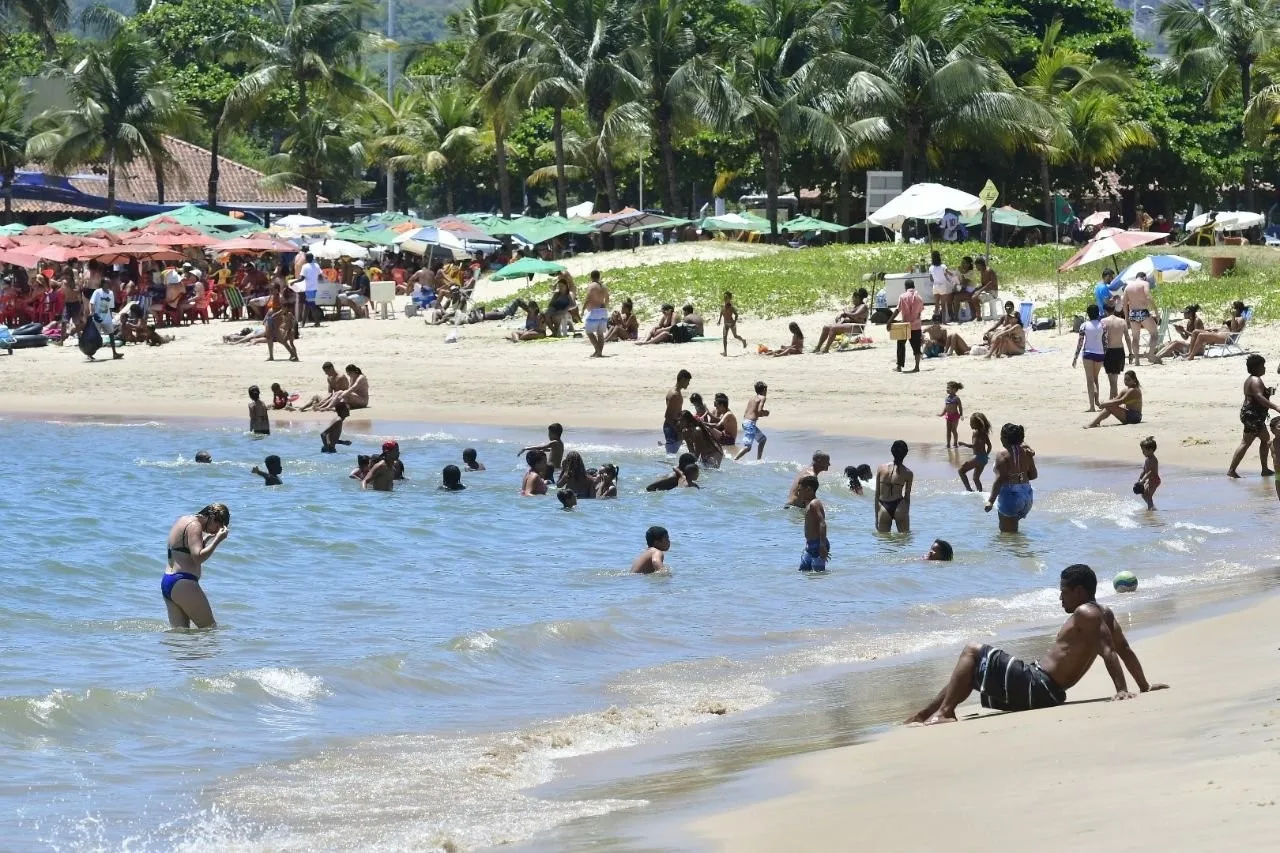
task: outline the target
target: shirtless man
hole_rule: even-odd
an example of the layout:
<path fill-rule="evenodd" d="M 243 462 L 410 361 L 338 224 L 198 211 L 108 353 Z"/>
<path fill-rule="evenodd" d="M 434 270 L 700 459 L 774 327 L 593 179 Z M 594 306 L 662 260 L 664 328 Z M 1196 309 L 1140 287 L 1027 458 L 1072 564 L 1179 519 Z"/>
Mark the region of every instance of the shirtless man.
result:
<path fill-rule="evenodd" d="M 1118 396 L 1118 378 L 1124 371 L 1126 365 L 1125 354 L 1128 337 L 1128 324 L 1119 313 L 1109 312 L 1101 320 L 1103 332 L 1104 358 L 1103 367 L 1108 379 L 1111 398 Z"/>
<path fill-rule="evenodd" d="M 714 398 L 714 420 L 711 424 L 712 430 L 721 444 L 727 446 L 736 446 L 738 432 L 738 423 L 737 416 L 730 411 L 728 396 L 722 392 L 718 392 Z"/>
<path fill-rule="evenodd" d="M 337 372 L 332 362 L 325 361 L 322 366 L 322 370 L 326 376 L 328 394 L 323 398 L 319 395 L 314 395 L 310 401 L 301 407 L 299 411 L 307 411 L 311 410 L 322 411 L 330 409 L 337 394 L 348 389 L 350 385 L 349 378 Z"/>
<path fill-rule="evenodd" d="M 948 683 L 929 705 L 911 717 L 906 722 L 932 724 L 956 721 L 955 708 L 977 689 L 984 707 L 1005 711 L 1022 711 L 1056 706 L 1066 702 L 1066 691 L 1076 685 L 1090 669 L 1096 657 L 1102 658 L 1115 687 L 1114 701 L 1132 698 L 1124 676 L 1126 667 L 1142 693 L 1168 688 L 1165 684 L 1149 684 L 1136 654 L 1130 647 L 1112 610 L 1095 601 L 1097 577 L 1089 566 L 1077 563 L 1062 571 L 1060 579 L 1060 600 L 1065 612 L 1071 614 L 1059 632 L 1051 649 L 1039 661 L 1028 664 L 986 644 L 971 643 L 964 649 Z"/>
<path fill-rule="evenodd" d="M 651 574 L 665 571 L 664 555 L 670 548 L 670 541 L 668 532 L 665 528 L 658 526 L 652 526 L 646 532 L 646 549 L 634 559 L 631 568 L 631 573 L 642 574 Z"/>
<path fill-rule="evenodd" d="M 797 482 L 797 496 L 805 511 L 805 521 L 804 532 L 806 544 L 800 560 L 799 570 L 805 572 L 825 572 L 830 548 L 830 544 L 827 535 L 827 525 L 824 505 L 816 496 L 819 485 L 818 477 L 811 475 L 800 478 Z"/>
<path fill-rule="evenodd" d="M 806 504 L 800 502 L 799 491 L 799 486 L 802 479 L 809 476 L 817 477 L 823 472 L 830 470 L 830 457 L 825 451 L 815 451 L 812 457 L 812 464 L 801 469 L 794 480 L 788 495 L 786 506 L 790 507 L 803 508 Z"/>
<path fill-rule="evenodd" d="M 1129 363 L 1136 366 L 1141 358 L 1140 347 L 1141 330 L 1147 329 L 1149 342 L 1148 359 L 1155 350 L 1158 328 L 1156 310 L 1151 296 L 1150 285 L 1144 273 L 1139 273 L 1135 279 L 1127 283 L 1123 291 L 1121 302 L 1124 315 L 1128 322 L 1129 336 Z"/>
<path fill-rule="evenodd" d="M 609 300 L 609 290 L 601 281 L 601 273 L 594 269 L 590 274 L 590 281 L 585 295 L 583 307 L 585 311 L 585 331 L 594 351 L 590 357 L 603 357 L 603 349 L 609 328 L 608 306 Z"/>
<path fill-rule="evenodd" d="M 383 453 L 373 459 L 370 467 L 362 482 L 362 489 L 392 492 L 396 473 L 396 464 L 399 460 L 399 448 L 397 443 L 393 441 L 387 441 L 382 446 Z"/>
<path fill-rule="evenodd" d="M 680 430 L 680 417 L 683 410 L 683 391 L 688 388 L 692 378 L 691 374 L 688 370 L 682 369 L 677 374 L 675 387 L 666 393 L 665 400 L 664 422 L 662 428 L 666 453 L 673 454 L 679 452 L 682 441 Z"/>

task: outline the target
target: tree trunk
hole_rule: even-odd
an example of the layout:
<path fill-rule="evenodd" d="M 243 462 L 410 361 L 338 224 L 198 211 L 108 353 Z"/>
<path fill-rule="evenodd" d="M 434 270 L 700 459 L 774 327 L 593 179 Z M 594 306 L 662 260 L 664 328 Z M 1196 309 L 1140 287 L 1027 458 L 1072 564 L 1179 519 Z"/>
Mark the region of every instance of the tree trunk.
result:
<path fill-rule="evenodd" d="M 667 105 L 661 104 L 655 113 L 659 145 L 665 176 L 664 210 L 669 216 L 682 216 L 679 200 L 679 187 L 676 168 L 672 129 L 672 109 Z"/>
<path fill-rule="evenodd" d="M 154 170 L 158 204 L 164 205 L 166 192 L 164 170 L 165 172 L 165 165 L 162 159 L 157 158 L 153 165 Z"/>
<path fill-rule="evenodd" d="M 616 185 L 616 179 L 611 158 L 604 144 L 603 137 L 599 141 L 599 150 L 602 175 L 604 180 L 606 201 L 610 212 L 616 212 L 619 208 Z"/>
<path fill-rule="evenodd" d="M 1244 148 L 1244 176 L 1247 210 L 1253 211 L 1255 207 L 1254 171 L 1249 148 L 1246 141 Z M 1247 111 L 1251 97 L 1251 65 L 1243 62 L 1240 67 L 1242 104 Z M 1206 16 L 1208 11 L 1208 5 L 1206 1 Z"/>
<path fill-rule="evenodd" d="M 116 199 L 116 171 L 115 154 L 114 149 L 109 146 L 107 158 L 107 206 L 106 213 L 111 214 L 115 213 Z"/>
<path fill-rule="evenodd" d="M 510 186 L 507 163 L 507 153 L 505 149 L 506 134 L 505 121 L 495 117 L 493 123 L 498 185 L 502 218 L 511 219 L 511 201 Z"/>
<path fill-rule="evenodd" d="M 777 205 L 780 182 L 780 151 L 777 137 L 773 134 L 768 132 L 760 134 L 760 150 L 764 162 L 766 191 L 766 211 L 770 224 L 770 242 L 776 242 L 778 233 L 777 212 Z"/>
<path fill-rule="evenodd" d="M 221 120 L 213 123 L 211 138 L 210 161 L 207 190 L 207 203 L 210 208 L 216 208 L 218 201 L 218 188 L 220 176 L 220 166 L 219 157 L 222 128 Z"/>
<path fill-rule="evenodd" d="M 446 213 L 451 216 L 454 211 L 454 190 L 452 176 L 446 174 L 444 179 L 445 191 Z"/>
<path fill-rule="evenodd" d="M 553 110 L 553 136 L 555 152 L 556 170 L 556 188 L 557 210 L 559 216 L 567 217 L 567 183 L 565 167 L 565 158 L 563 134 L 563 107 L 557 105 Z"/>
<path fill-rule="evenodd" d="M 847 159 L 842 157 L 838 173 L 837 194 L 837 216 L 839 224 L 846 226 L 852 225 L 851 206 L 852 202 L 851 183 L 851 170 Z M 852 242 L 852 231 L 846 230 L 841 237 L 842 242 Z"/>
<path fill-rule="evenodd" d="M 1040 175 L 1046 221 L 1052 226 L 1055 222 L 1049 162 L 1046 155 L 1040 154 Z"/>
<path fill-rule="evenodd" d="M 13 166 L 5 170 L 4 177 L 4 215 L 5 223 L 8 224 L 13 221 L 12 210 L 13 190 L 13 186 L 16 170 Z"/>
<path fill-rule="evenodd" d="M 296 160 L 309 164 L 306 168 L 307 172 L 305 183 L 306 199 L 306 215 L 316 218 L 318 211 L 318 181 L 314 174 L 310 141 L 300 134 L 294 153 Z M 298 93 L 298 114 L 300 118 L 307 117 L 309 108 L 309 99 L 305 81 L 297 79 Z"/>
<path fill-rule="evenodd" d="M 912 185 L 914 176 L 913 162 L 917 144 L 916 138 L 917 134 L 917 127 L 913 121 L 909 121 L 906 127 L 902 163 L 902 184 L 904 190 Z"/>

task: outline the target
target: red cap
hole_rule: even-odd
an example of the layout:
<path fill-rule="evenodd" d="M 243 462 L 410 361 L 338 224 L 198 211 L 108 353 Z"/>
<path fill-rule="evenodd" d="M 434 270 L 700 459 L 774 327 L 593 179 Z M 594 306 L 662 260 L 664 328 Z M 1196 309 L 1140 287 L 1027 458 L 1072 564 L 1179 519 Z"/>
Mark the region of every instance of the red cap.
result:
<path fill-rule="evenodd" d="M 385 453 L 394 450 L 398 450 L 399 447 L 397 441 L 387 441 L 382 444 L 382 451 Z"/>

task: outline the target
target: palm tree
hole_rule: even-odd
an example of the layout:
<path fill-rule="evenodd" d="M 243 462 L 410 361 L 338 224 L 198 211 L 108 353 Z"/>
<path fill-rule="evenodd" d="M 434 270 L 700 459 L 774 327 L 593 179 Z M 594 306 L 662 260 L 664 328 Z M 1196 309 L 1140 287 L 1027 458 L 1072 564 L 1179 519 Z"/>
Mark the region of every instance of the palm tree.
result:
<path fill-rule="evenodd" d="M 234 34 L 230 40 L 237 56 L 249 62 L 253 69 L 237 83 L 228 96 L 225 116 L 246 116 L 262 108 L 268 95 L 283 87 L 292 86 L 296 94 L 292 116 L 310 121 L 314 108 L 331 93 L 354 98 L 368 98 L 368 89 L 362 84 L 357 66 L 362 53 L 388 47 L 386 41 L 365 30 L 361 21 L 371 19 L 375 10 L 373 0 L 268 0 L 262 8 L 275 27 L 279 38 L 270 39 L 253 32 Z M 299 128 L 292 136 L 294 148 L 290 155 L 298 162 L 314 162 L 321 154 L 306 148 L 329 136 L 315 127 Z M 307 213 L 314 216 L 318 209 L 319 183 L 308 176 L 303 186 L 307 194 Z M 345 106 L 338 105 L 339 112 L 345 112 Z M 307 169 L 297 174 L 311 175 Z"/>
<path fill-rule="evenodd" d="M 850 100 L 859 111 L 878 117 L 866 135 L 897 138 L 902 146 L 903 183 L 913 184 L 943 150 L 959 147 L 977 139 L 1007 147 L 1022 143 L 1034 143 L 1037 129 L 1044 124 L 1040 109 L 1018 91 L 997 60 L 1007 54 L 1007 38 L 994 20 L 952 0 L 903 0 L 895 12 L 887 13 L 873 38 L 880 44 L 879 69 L 853 73 L 848 86 Z"/>
<path fill-rule="evenodd" d="M 1214 108 L 1219 107 L 1228 96 L 1238 91 L 1247 112 L 1253 101 L 1253 73 L 1258 60 L 1280 48 L 1280 0 L 1219 0 L 1201 11 L 1191 0 L 1172 0 L 1158 11 L 1159 33 L 1169 39 L 1172 48 L 1171 69 L 1181 82 L 1207 85 L 1207 103 Z M 1244 166 L 1244 181 L 1248 207 L 1252 209 L 1255 202 L 1253 161 L 1246 158 Z M 1265 101 L 1255 107 L 1253 124 L 1256 129 L 1259 114 L 1265 111 Z M 1252 137 L 1246 132 L 1244 137 L 1246 142 Z"/>
<path fill-rule="evenodd" d="M 46 50 L 52 53 L 56 47 L 56 33 L 68 27 L 70 16 L 70 8 L 68 0 L 0 0 L 0 20 L 20 23 L 23 27 L 39 35 Z"/>
<path fill-rule="evenodd" d="M 822 72 L 824 59 L 816 48 L 819 43 L 820 10 L 807 0 L 764 0 L 751 8 L 752 29 L 731 50 L 719 69 L 698 68 L 699 85 L 694 95 L 693 113 L 718 130 L 752 134 L 764 169 L 767 213 L 773 239 L 777 234 L 777 201 L 780 188 L 783 151 L 805 139 L 820 150 L 835 151 L 843 144 L 839 124 L 833 116 L 836 104 Z"/>
<path fill-rule="evenodd" d="M 316 196 L 322 186 L 328 186 L 333 197 L 357 198 L 373 186 L 359 177 L 367 164 L 367 153 L 363 142 L 353 134 L 353 124 L 343 116 L 344 103 L 326 100 L 312 101 L 313 108 L 305 114 L 290 113 L 289 119 L 294 131 L 281 142 L 281 152 L 269 159 L 270 173 L 260 181 L 264 189 L 275 191 L 298 185 L 307 188 L 309 208 L 318 203 Z"/>
<path fill-rule="evenodd" d="M 147 159 L 155 169 L 158 192 L 164 194 L 164 170 L 172 164 L 163 147 L 164 134 L 188 122 L 189 114 L 170 89 L 153 46 L 126 29 L 119 29 L 105 41 L 88 45 L 83 58 L 65 74 L 73 107 L 44 113 L 36 120 L 42 130 L 30 140 L 29 151 L 37 158 L 48 162 L 55 172 L 94 162 L 104 162 L 107 173 L 107 212 L 115 212 L 117 169 L 139 158 Z"/>
<path fill-rule="evenodd" d="M 1055 164 L 1066 164 L 1090 173 L 1100 168 L 1112 167 L 1128 150 L 1156 145 L 1156 140 L 1146 122 L 1128 117 L 1123 99 L 1113 92 L 1095 88 L 1071 96 L 1066 99 L 1062 116 L 1062 134 L 1052 158 Z"/>
<path fill-rule="evenodd" d="M 500 207 L 503 218 L 510 218 L 512 206 L 507 160 L 507 136 L 519 120 L 522 100 L 528 99 L 515 82 L 503 79 L 501 69 L 515 57 L 518 45 L 504 26 L 514 6 L 513 0 L 469 0 L 468 4 L 452 21 L 454 30 L 468 45 L 468 51 L 459 68 L 459 76 L 477 91 L 477 107 L 489 124 L 493 139 Z"/>
<path fill-rule="evenodd" d="M 664 174 L 664 210 L 671 215 L 680 215 L 679 183 L 676 168 L 673 134 L 677 114 L 688 107 L 688 93 L 692 91 L 692 79 L 696 67 L 691 61 L 694 45 L 694 33 L 684 24 L 685 0 L 642 0 L 635 8 L 638 43 L 629 53 L 628 62 L 637 69 L 637 76 L 644 80 L 646 103 L 656 135 Z"/>
<path fill-rule="evenodd" d="M 5 221 L 12 221 L 12 207 L 13 185 L 17 169 L 27 162 L 27 144 L 31 134 L 26 112 L 32 96 L 16 79 L 0 82 L 0 183 L 3 187 Z"/>
<path fill-rule="evenodd" d="M 428 175 L 437 175 L 445 193 L 446 213 L 454 213 L 454 193 L 458 178 L 479 146 L 480 132 L 475 126 L 476 100 L 459 86 L 428 79 L 412 84 L 415 90 L 404 106 L 405 120 L 394 132 L 381 136 L 372 143 L 374 151 L 392 153 L 387 163 L 391 169 L 411 168 Z"/>
<path fill-rule="evenodd" d="M 1146 126 L 1130 126 L 1119 113 L 1122 106 L 1112 93 L 1128 92 L 1133 83 L 1124 70 L 1110 62 L 1098 61 L 1088 54 L 1059 43 L 1062 26 L 1061 19 L 1056 19 L 1046 28 L 1033 67 L 1021 78 L 1021 93 L 1041 108 L 1045 121 L 1035 148 L 1039 161 L 1041 185 L 1046 221 L 1052 221 L 1053 209 L 1050 165 L 1069 161 L 1079 164 L 1087 160 L 1096 165 L 1112 165 L 1129 143 L 1138 144 L 1151 135 Z M 1096 152 L 1086 152 L 1072 132 L 1077 129 L 1109 139 L 1105 154 L 1115 156 L 1108 161 L 1101 148 Z M 1104 130 L 1096 123 L 1105 116 L 1110 126 Z"/>

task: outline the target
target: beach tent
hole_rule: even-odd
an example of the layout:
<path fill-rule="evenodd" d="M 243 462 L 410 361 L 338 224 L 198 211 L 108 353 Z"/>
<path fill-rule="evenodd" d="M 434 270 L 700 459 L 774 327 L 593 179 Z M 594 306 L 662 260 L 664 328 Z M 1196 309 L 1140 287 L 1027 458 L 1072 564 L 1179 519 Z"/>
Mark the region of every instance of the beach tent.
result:
<path fill-rule="evenodd" d="M 799 215 L 778 226 L 780 231 L 794 233 L 821 232 L 833 233 L 848 230 L 850 226 L 845 226 L 804 215 Z"/>
<path fill-rule="evenodd" d="M 1108 228 L 1100 231 L 1087 243 L 1080 248 L 1073 257 L 1059 267 L 1059 272 L 1064 272 L 1082 265 L 1101 260 L 1144 245 L 1168 239 L 1168 234 L 1156 232 L 1128 231 L 1117 228 Z"/>
<path fill-rule="evenodd" d="M 169 211 L 140 219 L 134 223 L 135 227 L 143 227 L 158 219 L 167 218 L 178 224 L 200 229 L 214 236 L 224 235 L 228 232 L 256 229 L 260 226 L 256 223 L 229 216 L 194 205 L 187 205 Z"/>
<path fill-rule="evenodd" d="M 980 212 L 985 205 L 978 197 L 943 185 L 930 183 L 919 183 L 912 186 L 867 217 L 871 224 L 890 228 L 895 231 L 901 231 L 903 223 L 910 218 L 929 221 L 940 220 L 948 210 L 954 211 L 959 217 Z"/>
<path fill-rule="evenodd" d="M 504 280 L 520 278 L 531 278 L 535 275 L 542 274 L 550 275 L 565 271 L 566 268 L 559 264 L 542 260 L 537 258 L 524 257 L 506 266 L 491 276 L 492 280 Z"/>
<path fill-rule="evenodd" d="M 1191 259 L 1176 255 L 1148 255 L 1129 265 L 1119 274 L 1118 279 L 1125 282 L 1135 279 L 1139 273 L 1145 273 L 1149 279 L 1154 280 L 1154 273 L 1158 271 L 1165 280 L 1179 280 L 1193 271 L 1199 271 L 1202 267 L 1201 263 Z"/>
<path fill-rule="evenodd" d="M 1048 224 L 1026 213 L 1009 206 L 993 209 L 991 216 L 993 224 L 1017 227 L 1050 227 Z M 961 217 L 960 221 L 964 225 L 970 227 L 982 225 L 983 219 L 981 212 L 972 215 Z"/>

